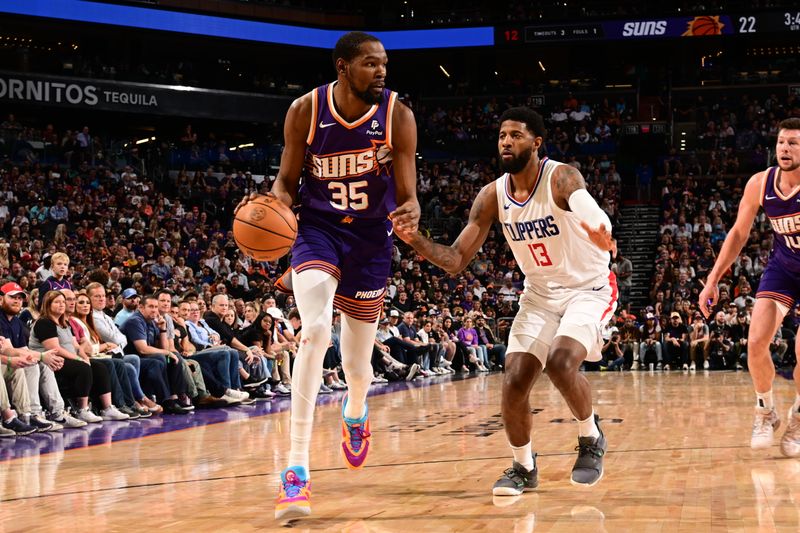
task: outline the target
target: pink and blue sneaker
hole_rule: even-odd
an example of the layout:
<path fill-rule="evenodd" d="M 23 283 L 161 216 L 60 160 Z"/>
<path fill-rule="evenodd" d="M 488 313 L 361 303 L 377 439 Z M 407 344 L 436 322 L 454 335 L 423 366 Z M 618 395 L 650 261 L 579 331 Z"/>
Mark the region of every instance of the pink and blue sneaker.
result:
<path fill-rule="evenodd" d="M 349 396 L 345 395 L 343 399 L 342 408 L 342 454 L 349 469 L 360 469 L 364 464 L 369 451 L 371 434 L 367 407 L 365 404 L 365 413 L 363 417 L 359 419 L 350 419 L 345 416 L 345 407 Z"/>
<path fill-rule="evenodd" d="M 301 466 L 291 466 L 282 471 L 281 476 L 281 485 L 275 508 L 275 518 L 278 520 L 304 517 L 311 514 L 310 500 L 311 496 L 310 480 L 307 472 L 305 468 Z"/>

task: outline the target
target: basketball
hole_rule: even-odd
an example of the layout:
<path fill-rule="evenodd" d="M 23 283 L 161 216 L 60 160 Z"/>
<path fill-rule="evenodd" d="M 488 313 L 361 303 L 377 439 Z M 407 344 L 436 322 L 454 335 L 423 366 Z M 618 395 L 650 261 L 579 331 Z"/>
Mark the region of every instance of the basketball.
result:
<path fill-rule="evenodd" d="M 723 25 L 719 20 L 719 16 L 699 16 L 689 23 L 689 29 L 687 30 L 687 34 L 693 36 L 699 36 L 720 35 Z"/>
<path fill-rule="evenodd" d="M 259 261 L 274 261 L 286 255 L 296 239 L 297 231 L 297 221 L 293 212 L 282 202 L 273 197 L 261 195 L 249 201 L 238 210 L 233 221 L 233 233 L 237 246 L 246 254 Z"/>

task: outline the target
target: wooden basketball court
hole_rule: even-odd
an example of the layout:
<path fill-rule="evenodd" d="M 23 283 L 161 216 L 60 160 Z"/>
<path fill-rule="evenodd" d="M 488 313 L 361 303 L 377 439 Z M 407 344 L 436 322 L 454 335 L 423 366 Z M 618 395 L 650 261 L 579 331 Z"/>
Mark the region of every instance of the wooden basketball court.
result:
<path fill-rule="evenodd" d="M 783 458 L 777 446 L 761 453 L 749 450 L 753 398 L 749 375 L 742 373 L 653 374 L 643 373 L 589 374 L 603 428 L 609 440 L 605 477 L 595 488 L 583 489 L 570 485 L 569 475 L 575 456 L 576 428 L 562 399 L 546 378 L 537 385 L 531 399 L 534 410 L 534 447 L 539 453 L 540 489 L 516 498 L 492 498 L 490 487 L 511 461 L 499 416 L 501 374 L 454 381 L 440 377 L 370 397 L 374 448 L 367 468 L 356 473 L 345 469 L 338 453 L 338 397 L 326 397 L 317 411 L 317 426 L 312 446 L 313 516 L 290 524 L 294 530 L 367 532 L 412 531 L 496 531 L 522 533 L 534 531 L 688 531 L 800 531 L 800 460 Z M 228 411 L 217 423 L 107 444 L 48 453 L 26 452 L 26 456 L 0 462 L 0 528 L 1 532 L 62 531 L 285 531 L 273 518 L 273 503 L 277 490 L 277 476 L 288 453 L 288 410 L 256 417 L 242 407 Z M 783 419 L 793 396 L 793 383 L 778 377 L 774 390 Z M 43 437 L 55 441 L 73 439 L 70 433 Z M 163 419 L 126 424 L 164 424 Z"/>

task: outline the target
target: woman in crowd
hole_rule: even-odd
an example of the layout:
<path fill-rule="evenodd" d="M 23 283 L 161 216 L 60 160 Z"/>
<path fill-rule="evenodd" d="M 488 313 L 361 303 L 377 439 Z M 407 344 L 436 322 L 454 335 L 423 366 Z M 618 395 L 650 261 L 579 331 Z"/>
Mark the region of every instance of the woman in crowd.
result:
<path fill-rule="evenodd" d="M 458 338 L 466 347 L 469 357 L 470 362 L 476 365 L 479 372 L 488 372 L 488 359 L 484 359 L 484 353 L 480 348 L 478 341 L 478 336 L 476 331 L 473 327 L 473 320 L 470 318 L 465 318 L 463 326 L 457 331 Z"/>
<path fill-rule="evenodd" d="M 135 387 L 130 381 L 130 377 L 125 362 L 121 359 L 112 358 L 110 351 L 117 348 L 116 344 L 109 342 L 102 342 L 94 326 L 90 299 L 84 290 L 76 296 L 74 315 L 70 316 L 70 303 L 68 298 L 67 305 L 68 322 L 79 345 L 90 356 L 92 364 L 100 364 L 105 365 L 111 379 L 112 389 L 112 400 L 122 413 L 126 414 L 133 419 L 144 417 L 149 417 L 153 414 L 138 401 L 143 399 L 145 393 L 135 394 L 136 390 L 141 391 L 140 387 Z M 65 296 L 69 296 L 71 291 L 65 291 Z"/>
<path fill-rule="evenodd" d="M 127 420 L 128 416 L 118 411 L 112 404 L 110 378 L 107 369 L 101 365 L 91 365 L 89 358 L 77 344 L 67 321 L 66 314 L 67 305 L 66 298 L 61 291 L 55 290 L 47 293 L 43 299 L 39 317 L 34 324 L 30 336 L 29 348 L 35 351 L 56 350 L 57 355 L 64 359 L 64 366 L 55 373 L 58 384 L 63 396 L 72 400 L 75 405 L 75 417 L 88 423 L 98 423 L 104 420 Z M 94 415 L 89 408 L 89 395 L 99 399 L 101 416 Z"/>

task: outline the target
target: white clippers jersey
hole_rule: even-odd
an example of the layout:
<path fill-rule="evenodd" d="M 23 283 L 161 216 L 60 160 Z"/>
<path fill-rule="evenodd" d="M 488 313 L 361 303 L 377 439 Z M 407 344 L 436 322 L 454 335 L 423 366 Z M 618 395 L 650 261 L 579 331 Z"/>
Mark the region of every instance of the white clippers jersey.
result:
<path fill-rule="evenodd" d="M 530 197 L 523 203 L 516 202 L 511 195 L 509 174 L 505 174 L 496 180 L 499 219 L 503 227 L 503 231 L 516 260 L 525 276 L 525 290 L 541 294 L 546 294 L 563 289 L 598 289 L 609 283 L 611 275 L 609 267 L 609 253 L 600 249 L 590 241 L 577 216 L 558 207 L 552 197 L 551 176 L 558 166 L 564 164 L 545 158 L 541 160 L 537 179 Z"/>

